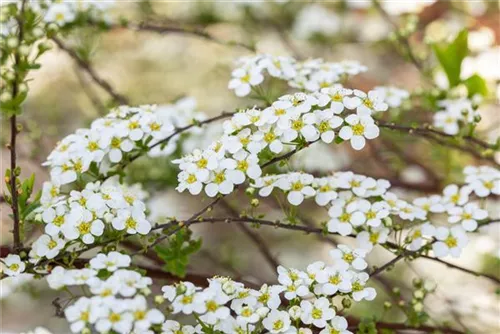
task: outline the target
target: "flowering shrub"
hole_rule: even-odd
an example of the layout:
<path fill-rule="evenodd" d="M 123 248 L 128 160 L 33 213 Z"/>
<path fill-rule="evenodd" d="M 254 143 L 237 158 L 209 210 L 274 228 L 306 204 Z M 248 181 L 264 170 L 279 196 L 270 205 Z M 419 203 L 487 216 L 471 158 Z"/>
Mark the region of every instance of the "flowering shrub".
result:
<path fill-rule="evenodd" d="M 211 117 L 197 111 L 195 99 L 185 97 L 167 105 L 118 106 L 60 141 L 43 164 L 49 169 L 50 178 L 38 193 L 34 192 L 34 176 L 23 181 L 16 160 L 17 117 L 28 92 L 28 73 L 38 67 L 37 58 L 50 49 L 47 39 L 52 39 L 64 50 L 58 36 L 59 32 L 97 23 L 112 26 L 104 10 L 108 6 L 100 3 L 40 2 L 23 1 L 2 6 L 2 20 L 7 28 L 2 37 L 2 109 L 11 122 L 11 167 L 6 172 L 6 201 L 12 208 L 14 243 L 1 259 L 2 280 L 45 279 L 50 288 L 72 296 L 65 303 L 54 302 L 58 314 L 66 318 L 72 333 L 220 333 L 325 334 L 372 333 L 378 329 L 457 333 L 453 325 L 430 326 L 422 305 L 425 297 L 434 291 L 416 280 L 412 310 L 405 310 L 406 323 L 387 323 L 374 316 L 365 323 L 349 314 L 351 306 L 368 306 L 380 297 L 373 282 L 379 282 L 381 274 L 402 259 L 426 258 L 474 274 L 479 274 L 444 261 L 444 257 L 461 257 L 470 238 L 483 226 L 499 222 L 494 211 L 486 208 L 485 201 L 500 196 L 500 168 L 494 154 L 500 144 L 485 141 L 474 131 L 481 119 L 478 109 L 481 92 L 469 82 L 467 97 L 444 93 L 433 96 L 433 126 L 408 125 L 400 112 L 422 95 L 392 86 L 379 86 L 367 91 L 354 88 L 349 79 L 369 69 L 356 61 L 329 62 L 319 58 L 302 61 L 295 57 L 260 54 L 238 58 L 227 87 L 238 97 L 250 96 L 262 103 Z M 201 240 L 193 240 L 191 226 L 205 223 L 228 223 L 311 233 L 323 238 L 338 236 L 354 239 L 350 245 L 332 242 L 327 263 L 315 258 L 299 270 L 278 264 L 268 255 L 277 274 L 274 282 L 256 282 L 214 274 L 195 281 L 186 271 L 189 257 L 200 250 Z M 447 177 L 440 188 L 422 197 L 397 191 L 403 182 L 346 171 L 334 171 L 321 175 L 285 168 L 290 157 L 321 144 L 359 151 L 371 150 L 383 132 L 399 131 L 428 139 L 432 143 L 471 154 L 484 163 L 463 166 L 458 183 Z M 141 158 L 166 159 L 174 165 L 177 179 L 175 189 L 203 199 L 209 203 L 186 219 L 170 217 L 163 221 L 152 218 L 146 201 L 149 195 L 142 184 L 130 184 L 129 166 Z M 296 211 L 314 207 L 327 212 L 327 220 L 310 225 Z M 386 264 L 371 266 L 368 259 L 380 247 L 395 256 Z M 225 199 L 243 189 L 248 210 L 234 210 Z M 260 202 L 278 203 L 285 217 L 274 221 L 262 208 Z M 266 76 L 286 82 L 286 88 L 275 97 L 264 83 Z M 211 212 L 220 203 L 232 209 L 232 215 L 217 216 Z M 30 228 L 41 232 L 32 242 L 22 236 Z M 147 267 L 139 259 L 142 255 L 164 268 Z M 119 103 L 124 98 L 98 80 Z M 261 248 L 266 248 L 252 230 L 245 230 Z M 316 32 L 324 26 L 330 31 L 333 26 L 317 23 L 310 30 Z M 159 289 L 153 278 L 170 281 Z M 438 60 L 448 49 L 435 47 Z M 451 82 L 454 74 L 442 64 Z M 483 275 L 498 284 L 498 277 Z M 417 183 L 408 188 L 418 191 Z"/>

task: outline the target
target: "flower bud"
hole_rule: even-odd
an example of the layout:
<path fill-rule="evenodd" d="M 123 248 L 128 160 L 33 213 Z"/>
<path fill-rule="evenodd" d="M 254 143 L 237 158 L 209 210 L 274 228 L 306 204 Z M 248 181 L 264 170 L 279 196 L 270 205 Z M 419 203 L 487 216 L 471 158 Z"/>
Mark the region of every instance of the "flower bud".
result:
<path fill-rule="evenodd" d="M 165 299 L 162 297 L 164 296 L 158 295 L 154 297 L 154 302 L 158 305 L 162 305 L 160 304 L 164 303 Z"/>
<path fill-rule="evenodd" d="M 347 309 L 351 307 L 352 303 L 351 299 L 347 298 L 344 298 L 342 301 L 342 306 Z"/>
<path fill-rule="evenodd" d="M 302 313 L 302 309 L 297 305 L 295 305 L 290 308 L 288 312 L 290 316 L 293 320 L 298 320 L 300 317 Z"/>
<path fill-rule="evenodd" d="M 255 198 L 251 200 L 251 206 L 256 207 L 258 207 L 260 203 L 261 202 L 257 199 Z"/>

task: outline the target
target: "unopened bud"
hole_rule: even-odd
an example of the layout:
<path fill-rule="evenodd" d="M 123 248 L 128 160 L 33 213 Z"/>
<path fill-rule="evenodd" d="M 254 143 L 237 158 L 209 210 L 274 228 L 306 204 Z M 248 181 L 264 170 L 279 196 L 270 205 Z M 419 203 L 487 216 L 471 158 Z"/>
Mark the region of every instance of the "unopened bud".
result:
<path fill-rule="evenodd" d="M 154 297 L 154 302 L 158 305 L 162 305 L 160 304 L 164 303 L 165 300 L 163 296 L 159 295 L 158 295 Z"/>
<path fill-rule="evenodd" d="M 344 298 L 342 301 L 342 306 L 347 309 L 351 307 L 352 303 L 352 301 L 348 298 Z"/>
<path fill-rule="evenodd" d="M 258 207 L 260 203 L 261 202 L 257 199 L 255 198 L 251 200 L 251 206 L 256 207 Z"/>

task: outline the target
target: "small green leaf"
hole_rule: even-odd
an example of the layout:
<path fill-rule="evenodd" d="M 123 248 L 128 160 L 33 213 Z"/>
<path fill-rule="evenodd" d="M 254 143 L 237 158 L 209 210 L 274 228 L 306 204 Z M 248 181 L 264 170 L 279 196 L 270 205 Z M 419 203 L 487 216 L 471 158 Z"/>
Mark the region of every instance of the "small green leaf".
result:
<path fill-rule="evenodd" d="M 471 97 L 477 94 L 484 96 L 488 95 L 488 90 L 487 85 L 484 79 L 480 76 L 476 74 L 474 74 L 462 82 L 464 83 L 468 90 L 468 96 Z"/>
<path fill-rule="evenodd" d="M 462 62 L 468 53 L 468 34 L 467 30 L 462 30 L 457 36 L 453 42 L 449 43 L 444 43 L 434 44 L 433 47 L 434 52 L 439 62 L 446 74 L 451 88 L 454 87 L 460 83 L 460 75 Z"/>

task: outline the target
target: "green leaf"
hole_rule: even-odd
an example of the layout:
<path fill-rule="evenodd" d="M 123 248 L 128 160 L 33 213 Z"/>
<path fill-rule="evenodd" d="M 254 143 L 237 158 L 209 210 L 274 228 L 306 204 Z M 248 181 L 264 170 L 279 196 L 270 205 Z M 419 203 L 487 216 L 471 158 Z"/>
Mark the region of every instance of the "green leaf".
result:
<path fill-rule="evenodd" d="M 449 43 L 437 43 L 432 46 L 435 54 L 446 74 L 451 88 L 457 86 L 460 82 L 460 75 L 462 62 L 468 53 L 468 34 L 467 30 L 462 30 L 457 36 L 453 42 Z"/>
<path fill-rule="evenodd" d="M 477 94 L 484 96 L 488 95 L 488 90 L 487 85 L 484 79 L 480 76 L 476 74 L 474 74 L 462 82 L 464 83 L 468 90 L 468 96 L 471 97 Z"/>
<path fill-rule="evenodd" d="M 197 252 L 201 247 L 202 242 L 201 239 L 195 240 L 191 239 L 191 231 L 187 229 L 182 229 L 170 238 L 169 243 L 167 247 L 161 246 L 156 246 L 155 250 L 158 256 L 164 261 L 165 261 L 164 270 L 173 274 L 179 277 L 184 277 L 186 273 L 186 269 L 189 262 L 189 256 Z"/>

